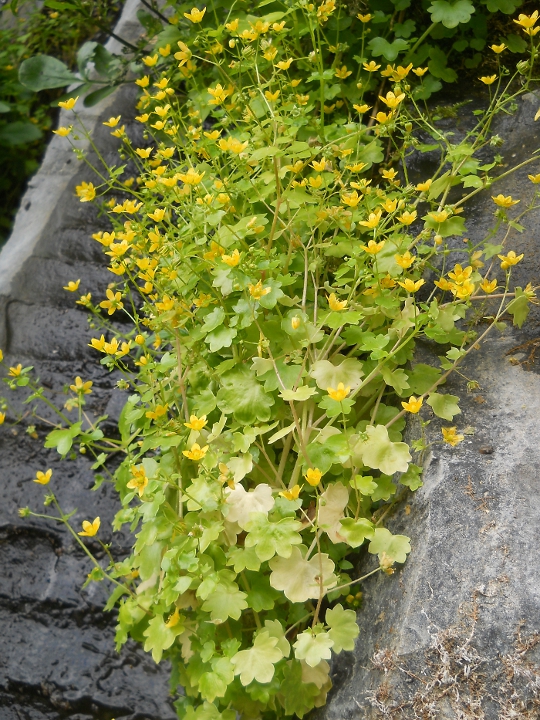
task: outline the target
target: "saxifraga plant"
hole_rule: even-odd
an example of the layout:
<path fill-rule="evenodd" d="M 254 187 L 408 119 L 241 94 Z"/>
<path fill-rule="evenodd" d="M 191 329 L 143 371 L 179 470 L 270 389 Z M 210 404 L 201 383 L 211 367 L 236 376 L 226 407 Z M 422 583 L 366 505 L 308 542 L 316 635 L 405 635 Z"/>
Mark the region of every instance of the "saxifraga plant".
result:
<path fill-rule="evenodd" d="M 333 0 L 318 5 L 296 2 L 271 11 L 263 2 L 258 15 L 231 11 L 223 21 L 201 25 L 206 11 L 194 9 L 184 16 L 199 31 L 189 46 L 181 40 L 145 57 L 148 74 L 139 79 L 138 121 L 145 127 L 145 147 L 133 146 L 118 115 L 106 122 L 121 143 L 122 167 L 101 167 L 100 177 L 76 187 L 82 202 L 95 201 L 110 214 L 111 230 L 94 234 L 109 258 L 114 285 L 97 305 L 88 293 L 78 299 L 104 331 L 91 342 L 105 366 L 123 375 L 117 385 L 131 392 L 119 422 L 119 439 L 109 438 L 83 414 L 92 383 L 76 377 L 59 425 L 45 442 L 65 456 L 76 446 L 93 455 L 104 480 L 111 452 L 124 458 L 112 478 L 122 503 L 112 528 L 128 525 L 135 536 L 132 555 L 121 561 L 97 561 L 87 582 L 109 580 L 115 585 L 108 607 L 119 605 L 117 647 L 133 636 L 158 661 L 169 658 L 185 694 L 177 702 L 179 717 L 189 720 L 300 717 L 326 702 L 331 654 L 353 649 L 358 633 L 355 615 L 364 578 L 353 577 L 353 552 L 362 546 L 379 560 L 373 572 L 392 574 L 411 549 L 407 536 L 393 534 L 382 524 L 396 498 L 421 486 L 421 455 L 428 445 L 421 435 L 410 446 L 401 439 L 408 414 L 420 415 L 422 429 L 433 414 L 445 421 L 441 441 L 455 446 L 464 438 L 454 423 L 459 399 L 441 390 L 451 371 L 509 314 L 522 325 L 535 289 L 511 287 L 511 268 L 523 258 L 504 244 L 526 211 L 538 207 L 538 194 L 515 216 L 515 198 L 494 193 L 495 227 L 488 237 L 500 242 L 452 242 L 465 233 L 465 201 L 515 170 L 499 171 L 498 138 L 492 134 L 493 117 L 510 110 L 532 80 L 538 13 L 516 19 L 530 41 L 530 59 L 512 73 L 503 64 L 505 47 L 493 45 L 500 72 L 480 77 L 491 93 L 484 109 L 475 112 L 475 124 L 459 138 L 440 127 L 418 100 L 425 68 L 345 59 L 328 45 L 324 28 L 339 10 Z M 20 510 L 23 516 L 48 517 L 65 524 L 91 557 L 81 537 L 99 537 L 100 519 L 86 520 L 78 533 L 51 491 L 44 500 L 57 514 Z M 411 179 L 407 163 L 412 154 L 436 148 L 440 158 L 430 177 Z M 31 400 L 47 399 L 28 367 L 8 368 L 7 385 L 31 388 Z M 433 365 L 414 363 L 414 345 L 421 337 L 441 348 Z M 133 325 L 123 336 L 113 322 L 117 313 L 127 313 Z M 74 144 L 86 130 L 79 125 L 58 130 Z M 480 335 L 466 320 L 471 313 L 488 321 Z M 48 486 L 52 471 L 42 468 L 34 481 Z M 372 17 L 360 14 L 359 32 L 363 34 Z M 62 103 L 78 120 L 75 99 Z M 79 280 L 65 287 L 76 293 Z M 77 422 L 66 419 L 77 409 Z"/>

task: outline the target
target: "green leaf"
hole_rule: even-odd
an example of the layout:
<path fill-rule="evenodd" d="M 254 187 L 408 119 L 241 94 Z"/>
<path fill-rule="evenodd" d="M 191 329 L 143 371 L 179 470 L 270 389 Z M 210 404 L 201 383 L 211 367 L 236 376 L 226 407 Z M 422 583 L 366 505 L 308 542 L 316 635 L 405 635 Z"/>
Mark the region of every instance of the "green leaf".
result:
<path fill-rule="evenodd" d="M 211 352 L 216 352 L 225 347 L 230 347 L 234 339 L 237 335 L 237 330 L 223 325 L 209 333 L 204 340 L 209 346 Z"/>
<path fill-rule="evenodd" d="M 403 369 L 399 368 L 392 370 L 387 366 L 383 366 L 381 373 L 386 384 L 394 388 L 394 389 L 398 395 L 402 395 L 404 390 L 409 389 L 408 377 Z"/>
<path fill-rule="evenodd" d="M 325 531 L 332 542 L 337 543 L 342 542 L 339 532 L 341 528 L 340 522 L 344 515 L 344 510 L 348 503 L 349 497 L 349 493 L 346 487 L 340 482 L 329 484 L 320 497 L 317 516 L 317 522 L 320 528 Z"/>
<path fill-rule="evenodd" d="M 374 480 L 372 476 L 365 476 L 355 475 L 350 481 L 350 486 L 360 491 L 360 494 L 370 496 L 377 488 L 377 484 Z"/>
<path fill-rule="evenodd" d="M 464 218 L 457 216 L 451 217 L 439 224 L 434 218 L 428 215 L 424 217 L 426 227 L 432 229 L 443 237 L 454 236 L 452 235 L 460 236 L 466 231 Z"/>
<path fill-rule="evenodd" d="M 384 158 L 384 152 L 382 148 L 382 144 L 379 139 L 375 139 L 365 146 L 360 146 L 357 155 L 357 161 L 365 163 L 368 167 L 367 170 L 373 164 L 380 163 Z"/>
<path fill-rule="evenodd" d="M 0 145 L 9 146 L 15 146 L 27 144 L 36 141 L 42 137 L 42 132 L 37 126 L 30 122 L 15 121 L 6 124 L 0 127 Z"/>
<path fill-rule="evenodd" d="M 284 704 L 286 714 L 300 717 L 301 718 L 315 706 L 315 698 L 319 695 L 320 691 L 316 684 L 303 682 L 302 674 L 303 676 L 302 664 L 296 660 L 292 660 L 287 663 L 284 671 L 284 679 L 281 685 L 281 691 L 280 698 Z"/>
<path fill-rule="evenodd" d="M 374 532 L 374 537 L 368 547 L 368 551 L 372 554 L 376 554 L 380 557 L 383 552 L 393 560 L 400 563 L 404 563 L 408 554 L 411 550 L 409 538 L 402 535 L 394 535 L 384 528 L 377 528 Z"/>
<path fill-rule="evenodd" d="M 382 56 L 391 63 L 396 59 L 398 55 L 409 47 L 409 44 L 405 39 L 399 38 L 390 43 L 385 39 L 379 36 L 369 41 L 368 46 L 371 50 L 372 55 L 375 57 Z"/>
<path fill-rule="evenodd" d="M 184 720 L 235 720 L 236 714 L 232 711 L 227 710 L 222 713 L 221 714 L 215 705 L 205 701 L 203 704 L 199 705 L 195 708 L 192 706 L 188 706 L 185 712 L 182 716 Z"/>
<path fill-rule="evenodd" d="M 469 0 L 458 0 L 454 3 L 451 3 L 446 0 L 435 0 L 428 9 L 431 15 L 432 22 L 441 23 L 448 28 L 453 28 L 460 24 L 464 24 L 469 22 L 475 10 L 473 3 Z"/>
<path fill-rule="evenodd" d="M 344 537 L 348 545 L 354 548 L 356 548 L 363 544 L 366 539 L 372 539 L 374 534 L 374 527 L 372 522 L 365 518 L 360 518 L 356 520 L 352 518 L 344 518 L 340 521 L 341 527 L 339 531 L 340 535 Z"/>
<path fill-rule="evenodd" d="M 392 481 L 391 477 L 387 475 L 382 475 L 375 480 L 377 487 L 375 491 L 371 495 L 371 497 L 374 502 L 382 499 L 386 501 L 397 491 L 397 487 Z"/>
<path fill-rule="evenodd" d="M 229 509 L 228 513 L 226 517 L 229 522 L 238 523 L 242 529 L 246 529 L 249 523 L 253 513 L 268 515 L 268 513 L 274 506 L 274 500 L 271 487 L 267 484 L 261 483 L 248 493 L 241 484 L 235 481 L 235 485 L 234 489 L 229 491 L 226 499 L 226 503 Z"/>
<path fill-rule="evenodd" d="M 250 577 L 250 588 L 247 594 L 248 604 L 255 612 L 269 611 L 273 609 L 276 601 L 281 595 L 270 586 L 268 575 L 261 574 L 257 577 Z"/>
<path fill-rule="evenodd" d="M 359 633 L 359 628 L 356 621 L 356 614 L 354 610 L 350 609 L 344 609 L 340 603 L 333 608 L 326 611 L 325 622 L 330 628 L 328 634 L 333 642 L 332 650 L 337 654 L 343 650 L 350 651 L 354 650 L 355 640 Z"/>
<path fill-rule="evenodd" d="M 323 360 L 315 362 L 311 367 L 310 374 L 315 380 L 318 387 L 326 392 L 329 387 L 336 388 L 341 381 L 345 387 L 350 387 L 354 389 L 359 385 L 364 374 L 362 363 L 354 358 L 345 358 L 338 356 L 339 363 L 338 364 Z"/>
<path fill-rule="evenodd" d="M 329 633 L 324 632 L 322 633 L 314 634 L 311 629 L 308 629 L 298 635 L 297 639 L 293 646 L 295 650 L 295 657 L 299 660 L 304 660 L 311 667 L 317 666 L 323 659 L 327 660 L 331 658 L 331 649 L 334 643 Z"/>
<path fill-rule="evenodd" d="M 178 634 L 184 631 L 184 627 L 181 622 L 172 627 L 167 626 L 161 615 L 157 615 L 151 619 L 146 630 L 143 633 L 146 638 L 144 649 L 146 653 L 151 651 L 154 661 L 158 664 L 162 658 L 163 651 L 172 646 Z"/>
<path fill-rule="evenodd" d="M 217 404 L 221 411 L 227 414 L 233 414 L 235 419 L 243 425 L 252 425 L 258 422 L 267 422 L 271 417 L 271 408 L 274 403 L 273 397 L 265 393 L 262 387 L 257 381 L 253 373 L 245 366 L 241 366 L 236 369 L 232 370 L 221 377 L 221 387 L 217 395 Z"/>
<path fill-rule="evenodd" d="M 381 425 L 367 427 L 365 432 L 367 436 L 365 440 L 361 438 L 354 448 L 354 452 L 359 458 L 362 463 L 368 467 L 381 470 L 385 475 L 392 475 L 396 472 L 402 472 L 406 471 L 411 458 L 407 444 L 402 442 L 392 442 L 388 435 L 388 431 L 385 426 Z"/>
<path fill-rule="evenodd" d="M 239 590 L 237 583 L 222 583 L 218 583 L 204 603 L 202 607 L 203 611 L 210 612 L 212 620 L 221 623 L 225 622 L 230 617 L 238 621 L 241 614 L 248 606 L 246 600 L 247 594 Z"/>
<path fill-rule="evenodd" d="M 296 390 L 292 390 L 286 389 L 282 391 L 279 395 L 283 400 L 287 401 L 305 401 L 317 393 L 317 388 L 311 387 L 305 385 L 300 387 Z"/>
<path fill-rule="evenodd" d="M 202 698 L 212 703 L 216 697 L 224 697 L 228 687 L 234 680 L 234 672 L 233 665 L 230 658 L 226 657 L 223 657 L 212 660 L 212 671 L 203 673 L 199 680 L 199 691 Z"/>
<path fill-rule="evenodd" d="M 514 13 L 522 4 L 522 0 L 487 0 L 487 3 L 486 3 L 488 11 L 493 13 L 499 11 L 505 14 L 509 15 Z"/>
<path fill-rule="evenodd" d="M 248 532 L 245 541 L 245 548 L 254 547 L 258 557 L 263 562 L 270 559 L 276 555 L 286 558 L 290 557 L 294 546 L 303 542 L 299 533 L 302 527 L 300 522 L 290 517 L 283 518 L 277 522 L 271 522 L 264 513 L 254 513 L 250 521 L 246 524 L 245 528 Z"/>
<path fill-rule="evenodd" d="M 63 456 L 64 456 L 68 453 L 72 446 L 74 438 L 80 433 L 81 425 L 80 422 L 75 424 L 68 428 L 54 430 L 48 434 L 44 444 L 45 448 L 56 448 L 58 453 Z"/>
<path fill-rule="evenodd" d="M 272 587 L 283 592 L 291 602 L 304 602 L 309 599 L 319 598 L 321 590 L 320 578 L 322 569 L 322 584 L 323 594 L 337 584 L 337 578 L 333 573 L 335 567 L 334 563 L 326 553 L 316 554 L 309 560 L 304 557 L 299 548 L 294 547 L 288 558 L 278 557 L 273 559 L 269 564 L 272 571 L 270 578 L 270 583 Z"/>
<path fill-rule="evenodd" d="M 515 287 L 515 297 L 509 304 L 506 309 L 507 312 L 513 316 L 513 324 L 521 328 L 529 312 L 529 304 L 530 300 L 527 294 L 519 287 Z"/>
<path fill-rule="evenodd" d="M 322 409 L 326 410 L 326 414 L 328 418 L 336 417 L 342 413 L 345 415 L 349 414 L 354 404 L 354 400 L 350 398 L 346 398 L 340 402 L 333 399 L 328 395 L 326 395 L 319 401 L 318 406 Z"/>
<path fill-rule="evenodd" d="M 112 85 L 108 85 L 93 92 L 88 94 L 84 99 L 84 107 L 92 107 L 96 105 L 104 99 L 110 95 L 116 90 L 116 86 Z"/>
<path fill-rule="evenodd" d="M 260 567 L 261 562 L 256 553 L 254 548 L 246 548 L 236 547 L 231 550 L 227 561 L 227 565 L 232 565 L 237 574 L 246 569 L 254 571 L 258 571 Z"/>
<path fill-rule="evenodd" d="M 412 373 L 409 371 L 408 377 L 411 393 L 418 395 L 421 395 L 428 391 L 441 376 L 441 371 L 433 366 L 420 363 L 413 367 Z"/>
<path fill-rule="evenodd" d="M 455 415 L 462 413 L 457 404 L 459 397 L 447 394 L 443 395 L 438 393 L 431 393 L 427 400 L 427 404 L 431 406 L 435 414 L 439 417 L 451 421 Z"/>
<path fill-rule="evenodd" d="M 254 680 L 260 683 L 268 683 L 272 680 L 275 671 L 274 664 L 283 658 L 282 650 L 278 646 L 278 639 L 270 636 L 270 634 L 267 630 L 263 630 L 255 639 L 252 647 L 248 649 L 239 651 L 232 659 L 231 661 L 234 666 L 234 671 L 235 675 L 240 675 L 240 681 L 242 685 L 247 686 Z"/>
<path fill-rule="evenodd" d="M 22 62 L 19 69 L 19 81 L 26 87 L 35 92 L 43 90 L 64 87 L 80 79 L 73 74 L 65 64 L 59 60 L 51 56 L 45 55 L 37 55 Z"/>
<path fill-rule="evenodd" d="M 400 476 L 399 481 L 402 485 L 407 486 L 412 491 L 416 490 L 423 485 L 423 481 L 419 478 L 423 471 L 423 468 L 413 463 L 410 463 L 408 470 Z"/>
<path fill-rule="evenodd" d="M 466 188 L 472 187 L 475 188 L 482 188 L 484 184 L 483 180 L 477 176 L 472 174 L 464 177 L 463 180 L 463 187 Z"/>

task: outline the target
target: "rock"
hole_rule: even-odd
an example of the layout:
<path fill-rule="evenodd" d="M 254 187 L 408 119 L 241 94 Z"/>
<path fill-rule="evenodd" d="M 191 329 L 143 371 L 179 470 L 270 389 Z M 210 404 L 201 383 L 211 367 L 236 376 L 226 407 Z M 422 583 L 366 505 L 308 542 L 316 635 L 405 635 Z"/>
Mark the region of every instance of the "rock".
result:
<path fill-rule="evenodd" d="M 118 655 L 114 644 L 115 614 L 102 612 L 109 590 L 101 583 L 92 583 L 84 592 L 80 589 L 92 565 L 62 525 L 35 519 L 21 519 L 17 509 L 26 505 L 39 512 L 43 506 L 43 488 L 31 482 L 37 470 L 54 469 L 51 486 L 65 511 L 79 508 L 72 522 L 79 527 L 83 519 L 101 517 L 105 541 L 112 541 L 112 552 L 120 559 L 130 551 L 131 539 L 125 534 L 110 534 L 111 521 L 119 505 L 113 488 L 105 483 L 97 493 L 89 491 L 94 483 L 91 461 L 82 455 L 63 462 L 55 450 L 44 450 L 43 442 L 54 414 L 42 405 L 38 417 L 28 416 L 29 406 L 21 404 L 25 393 L 11 393 L 2 382 L 0 391 L 9 401 L 7 421 L 0 428 L 0 617 L 4 651 L 0 657 L 0 717 L 4 720 L 83 720 L 121 718 L 125 720 L 173 720 L 176 716 L 169 693 L 169 667 L 164 663 L 157 665 L 136 643 L 129 643 Z M 115 380 L 99 364 L 99 356 L 87 346 L 92 334 L 85 311 L 74 303 L 78 296 L 61 289 L 69 281 L 81 278 L 80 291 L 100 297 L 111 280 L 99 245 L 90 236 L 104 225 L 93 208 L 78 202 L 73 189 L 82 180 L 91 180 L 91 173 L 77 161 L 66 139 L 55 136 L 49 146 L 41 169 L 32 180 L 19 210 L 11 239 L 0 253 L 0 345 L 9 364 L 33 365 L 51 399 L 60 409 L 65 401 L 63 387 L 78 375 L 95 382 L 86 409 L 92 417 L 107 413 L 116 421 L 125 397 L 114 389 Z M 130 133 L 141 133 L 134 120 L 134 88 L 125 87 L 91 109 L 81 108 L 82 119 L 102 151 L 113 160 L 119 143 L 101 123 L 112 115 L 120 114 Z M 128 0 L 115 31 L 129 41 L 138 38 L 142 29 L 136 20 L 137 0 Z M 63 112 L 60 124 L 68 125 L 73 118 Z M 25 431 L 31 423 L 36 429 L 36 440 Z M 111 41 L 108 49 L 119 50 L 117 41 Z M 99 553 L 101 548 L 90 540 L 92 551 Z"/>
<path fill-rule="evenodd" d="M 435 443 L 425 465 L 424 486 L 401 503 L 388 523 L 389 530 L 411 536 L 412 551 L 405 565 L 390 577 L 378 573 L 363 583 L 363 606 L 358 615 L 360 632 L 355 651 L 337 660 L 332 669 L 334 684 L 327 706 L 315 714 L 316 720 L 450 718 L 539 718 L 540 710 L 540 570 L 537 562 L 540 501 L 538 490 L 540 381 L 540 310 L 535 306 L 522 330 L 508 327 L 502 336 L 495 330 L 479 349 L 468 356 L 461 369 L 446 385 L 446 391 L 460 396 L 462 413 L 453 419 L 460 432 L 473 427 L 456 449 L 439 443 L 441 422 L 437 418 L 426 428 L 428 440 Z M 539 144 L 539 132 L 532 119 L 540 103 L 532 94 L 520 100 L 517 114 L 498 121 L 498 133 L 505 139 L 504 156 L 513 165 L 525 161 Z M 511 231 L 505 249 L 525 253 L 524 261 L 513 269 L 512 282 L 523 287 L 530 281 L 539 284 L 540 214 L 537 208 L 522 220 L 525 232 Z M 512 194 L 524 206 L 532 199 L 535 188 L 526 177 L 540 171 L 540 160 L 491 187 L 491 194 Z M 468 209 L 467 232 L 475 243 L 483 239 L 493 220 L 494 206 L 485 192 Z M 358 569 L 358 577 L 374 568 L 373 559 L 365 559 Z M 467 378 L 478 381 L 478 389 L 467 393 Z M 423 419 L 432 417 L 425 407 L 422 412 Z M 409 429 L 412 436 L 420 431 L 414 426 Z"/>

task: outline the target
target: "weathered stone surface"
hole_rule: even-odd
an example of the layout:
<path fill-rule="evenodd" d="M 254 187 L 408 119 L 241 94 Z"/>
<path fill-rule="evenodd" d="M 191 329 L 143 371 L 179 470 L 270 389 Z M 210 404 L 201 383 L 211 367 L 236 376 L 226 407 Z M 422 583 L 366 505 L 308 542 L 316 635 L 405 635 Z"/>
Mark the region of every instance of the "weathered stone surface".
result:
<path fill-rule="evenodd" d="M 495 719 L 540 717 L 540 637 L 536 635 L 540 624 L 540 571 L 537 561 L 540 520 L 539 478 L 540 458 L 540 374 L 540 312 L 535 307 L 522 331 L 509 327 L 502 336 L 496 332 L 467 358 L 460 372 L 447 385 L 447 391 L 461 396 L 462 414 L 453 419 L 459 429 L 475 428 L 457 448 L 435 443 L 426 464 L 423 487 L 400 504 L 387 525 L 393 532 L 410 535 L 412 551 L 406 564 L 394 576 L 376 575 L 364 582 L 364 605 L 358 616 L 360 634 L 355 651 L 334 664 L 334 687 L 327 706 L 315 715 L 320 720 L 336 720 L 390 718 Z M 532 94 L 521 100 L 517 114 L 498 122 L 498 132 L 506 140 L 502 150 L 509 165 L 525 161 L 540 144 L 539 134 L 533 118 L 540 103 Z M 539 284 L 540 212 L 535 210 L 524 218 L 525 232 L 512 231 L 504 248 L 526 253 L 524 261 L 513 270 L 513 282 Z M 492 190 L 521 199 L 521 208 L 531 200 L 534 190 L 526 174 L 540 172 L 540 160 L 493 186 Z M 493 220 L 494 206 L 485 192 L 468 209 L 468 234 L 476 243 L 482 239 Z M 441 422 L 435 419 L 427 429 L 428 440 L 439 441 Z M 358 567 L 358 577 L 376 566 L 369 557 Z M 479 389 L 468 393 L 465 377 L 478 381 Z M 423 418 L 429 418 L 429 408 L 423 408 Z"/>
<path fill-rule="evenodd" d="M 52 412 L 42 405 L 38 418 L 28 415 L 29 407 L 22 404 L 24 393 L 12 393 L 2 384 L 0 391 L 9 400 L 8 419 L 0 428 L 0 616 L 2 643 L 0 658 L 0 719 L 5 720 L 112 720 L 171 720 L 176 717 L 168 691 L 169 669 L 165 664 L 157 666 L 141 648 L 130 643 L 117 655 L 114 645 L 115 614 L 102 611 L 109 590 L 102 584 L 91 584 L 85 592 L 80 588 L 92 565 L 64 527 L 36 519 L 20 519 L 17 509 L 26 505 L 38 510 L 43 507 L 43 488 L 31 482 L 37 469 L 53 468 L 51 486 L 65 510 L 79 509 L 73 520 L 77 526 L 84 519 L 101 516 L 105 541 L 111 540 L 113 553 L 120 558 L 129 551 L 130 541 L 125 534 L 110 535 L 110 524 L 118 505 L 113 489 L 106 485 L 93 494 L 90 490 L 94 481 L 91 462 L 83 456 L 63 462 L 55 451 L 42 448 Z M 54 136 L 39 172 L 33 179 L 21 205 L 11 239 L 0 254 L 0 344 L 10 364 L 33 365 L 53 402 L 60 408 L 66 400 L 62 389 L 78 375 L 95 383 L 86 408 L 92 417 L 106 413 L 117 419 L 123 400 L 114 389 L 114 381 L 99 363 L 99 356 L 87 346 L 92 335 L 85 311 L 74 304 L 78 296 L 61 289 L 70 280 L 81 278 L 80 290 L 101 298 L 110 279 L 98 244 L 90 238 L 92 233 L 105 226 L 92 207 L 80 203 L 73 193 L 76 183 L 93 178 L 84 165 L 78 162 L 65 139 Z M 102 151 L 113 161 L 119 143 L 101 123 L 112 115 L 120 114 L 130 133 L 141 134 L 134 121 L 133 88 L 123 88 L 92 109 L 81 109 L 82 118 Z M 115 32 L 128 40 L 138 38 L 142 29 L 136 20 L 137 1 L 128 0 Z M 25 433 L 28 424 L 36 425 L 37 440 Z M 90 539 L 89 545 L 99 558 L 100 547 Z M 69 124 L 73 118 L 63 113 L 61 124 Z M 115 40 L 108 47 L 119 50 Z"/>

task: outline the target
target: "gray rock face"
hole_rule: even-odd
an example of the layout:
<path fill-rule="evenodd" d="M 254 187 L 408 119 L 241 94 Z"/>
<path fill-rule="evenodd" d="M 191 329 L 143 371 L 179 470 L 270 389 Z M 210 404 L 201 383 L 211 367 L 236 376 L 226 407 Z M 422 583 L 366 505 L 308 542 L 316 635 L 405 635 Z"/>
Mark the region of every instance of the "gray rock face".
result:
<path fill-rule="evenodd" d="M 51 415 L 44 405 L 38 417 L 28 416 L 29 407 L 21 404 L 25 392 L 12 394 L 2 382 L 0 392 L 10 403 L 6 423 L 0 426 L 0 616 L 2 647 L 0 655 L 0 719 L 5 720 L 112 720 L 171 720 L 176 717 L 169 694 L 169 667 L 158 665 L 133 642 L 117 654 L 114 645 L 115 614 L 102 612 L 109 591 L 101 584 L 92 583 L 85 592 L 80 589 L 92 565 L 63 527 L 35 519 L 20 519 L 17 509 L 27 505 L 39 512 L 43 505 L 43 488 L 31 482 L 37 470 L 54 469 L 50 486 L 65 510 L 79 509 L 73 523 L 100 516 L 106 533 L 118 505 L 111 486 L 103 486 L 98 493 L 89 492 L 94 482 L 91 461 L 82 456 L 63 462 L 55 451 L 42 448 Z M 33 365 L 52 399 L 60 408 L 66 400 L 62 388 L 78 375 L 95 383 L 86 408 L 95 416 L 107 413 L 114 419 L 121 408 L 114 382 L 99 364 L 99 357 L 87 347 L 91 336 L 86 312 L 74 304 L 78 296 L 61 289 L 69 281 L 81 278 L 80 290 L 101 297 L 111 278 L 104 265 L 102 252 L 90 235 L 104 225 L 92 208 L 80 203 L 74 193 L 75 184 L 93 179 L 85 166 L 77 161 L 66 140 L 55 136 L 49 147 L 41 169 L 32 181 L 19 211 L 12 237 L 0 255 L 0 346 L 9 364 Z M 92 109 L 82 109 L 83 119 L 103 153 L 118 165 L 116 151 L 120 143 L 101 122 L 120 113 L 129 133 L 141 133 L 134 125 L 133 88 L 117 92 Z M 128 0 L 115 32 L 128 40 L 137 38 L 142 30 L 135 17 L 138 2 Z M 114 534 L 112 549 L 117 558 L 127 553 L 131 544 L 127 536 Z M 30 423 L 36 426 L 37 440 L 24 432 Z M 68 125 L 73 118 L 64 113 L 60 124 Z M 90 540 L 89 546 L 99 555 L 100 548 Z M 14 425 L 20 411 L 23 420 Z"/>
<path fill-rule="evenodd" d="M 388 524 L 391 531 L 411 536 L 412 551 L 406 564 L 391 577 L 378 574 L 364 582 L 364 607 L 358 614 L 360 629 L 356 650 L 333 665 L 334 687 L 327 706 L 315 715 L 320 720 L 434 718 L 499 720 L 540 717 L 540 571 L 537 560 L 540 519 L 540 374 L 540 312 L 535 307 L 522 331 L 509 327 L 502 336 L 496 332 L 476 351 L 469 355 L 460 372 L 446 385 L 447 391 L 461 396 L 462 414 L 453 419 L 459 430 L 475 428 L 456 449 L 440 443 L 434 444 L 424 472 L 424 486 L 403 501 Z M 498 131 L 506 142 L 501 151 L 512 165 L 527 159 L 540 143 L 533 117 L 540 103 L 534 95 L 523 98 L 516 115 L 500 121 Z M 524 218 L 525 232 L 512 231 L 504 249 L 526 254 L 522 263 L 514 268 L 513 281 L 523 287 L 528 281 L 539 285 L 540 215 L 538 208 Z M 540 160 L 494 186 L 491 194 L 512 194 L 524 206 L 533 198 L 534 188 L 526 176 L 540 171 Z M 494 207 L 486 192 L 469 209 L 468 236 L 478 243 L 492 223 Z M 439 441 L 441 421 L 435 419 L 427 428 L 428 441 Z M 375 567 L 368 558 L 358 569 L 358 577 Z M 479 389 L 467 393 L 466 378 L 478 381 Z"/>

